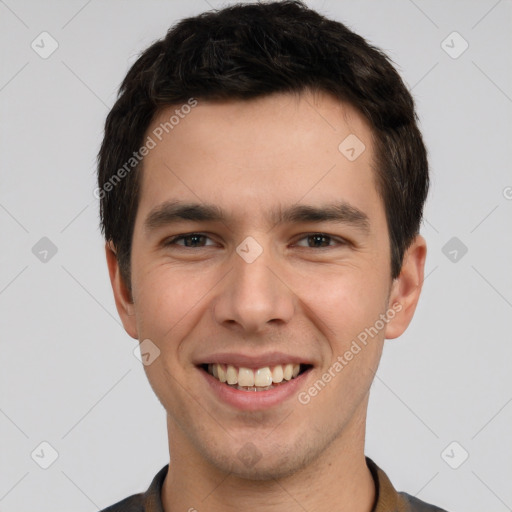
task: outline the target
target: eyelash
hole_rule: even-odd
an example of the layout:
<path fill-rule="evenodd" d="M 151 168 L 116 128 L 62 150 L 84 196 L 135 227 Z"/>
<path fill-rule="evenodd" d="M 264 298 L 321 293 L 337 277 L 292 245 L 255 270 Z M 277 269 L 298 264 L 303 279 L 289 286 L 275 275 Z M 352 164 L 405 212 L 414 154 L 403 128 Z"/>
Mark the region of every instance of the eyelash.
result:
<path fill-rule="evenodd" d="M 347 241 L 341 238 L 330 235 L 325 233 L 317 232 L 311 232 L 303 235 L 298 241 L 301 241 L 310 237 L 322 237 L 328 239 L 333 242 L 336 242 L 340 245 L 348 245 Z M 166 246 L 178 245 L 176 242 L 182 240 L 189 239 L 193 237 L 204 237 L 210 239 L 206 234 L 202 233 L 192 233 L 178 235 L 165 241 L 164 244 Z M 325 247 L 304 247 L 310 249 L 325 249 L 329 248 L 336 247 L 335 245 L 329 245 Z M 179 246 L 183 248 L 196 249 L 200 249 L 206 247 L 188 247 L 184 245 L 180 245 Z"/>

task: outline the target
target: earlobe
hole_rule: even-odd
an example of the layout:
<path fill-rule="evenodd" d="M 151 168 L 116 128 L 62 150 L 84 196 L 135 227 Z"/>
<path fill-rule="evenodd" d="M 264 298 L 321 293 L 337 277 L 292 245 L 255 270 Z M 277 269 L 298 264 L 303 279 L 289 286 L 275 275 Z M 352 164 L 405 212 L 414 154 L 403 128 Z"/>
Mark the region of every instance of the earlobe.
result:
<path fill-rule="evenodd" d="M 130 291 L 127 287 L 122 277 L 115 249 L 111 242 L 106 242 L 105 247 L 107 264 L 111 283 L 117 310 L 126 331 L 133 339 L 138 339 L 134 304 L 131 295 Z"/>
<path fill-rule="evenodd" d="M 426 241 L 421 235 L 417 235 L 404 255 L 403 264 L 400 274 L 393 282 L 389 300 L 389 308 L 393 308 L 397 314 L 389 321 L 386 327 L 385 338 L 390 339 L 397 338 L 406 330 L 412 319 L 420 296 L 424 278 L 424 270 L 426 255 Z"/>

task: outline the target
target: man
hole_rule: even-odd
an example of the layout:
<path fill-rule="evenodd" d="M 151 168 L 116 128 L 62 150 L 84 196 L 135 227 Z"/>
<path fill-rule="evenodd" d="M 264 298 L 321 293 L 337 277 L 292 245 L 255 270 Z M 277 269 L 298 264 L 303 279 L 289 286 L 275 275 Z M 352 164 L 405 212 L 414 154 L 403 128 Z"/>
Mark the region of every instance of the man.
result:
<path fill-rule="evenodd" d="M 140 341 L 148 380 L 167 413 L 170 462 L 155 477 L 147 492 L 129 497 L 106 511 L 214 511 L 237 510 L 296 511 L 341 510 L 365 512 L 442 510 L 394 489 L 384 472 L 364 454 L 365 424 L 370 387 L 381 357 L 384 340 L 401 336 L 413 317 L 423 282 L 426 245 L 418 231 L 428 187 L 428 164 L 411 97 L 388 58 L 338 22 L 328 20 L 298 1 L 237 5 L 182 21 L 142 54 L 123 81 L 118 99 L 108 117 L 99 158 L 99 195 L 109 271 L 118 311 L 128 334 Z"/>

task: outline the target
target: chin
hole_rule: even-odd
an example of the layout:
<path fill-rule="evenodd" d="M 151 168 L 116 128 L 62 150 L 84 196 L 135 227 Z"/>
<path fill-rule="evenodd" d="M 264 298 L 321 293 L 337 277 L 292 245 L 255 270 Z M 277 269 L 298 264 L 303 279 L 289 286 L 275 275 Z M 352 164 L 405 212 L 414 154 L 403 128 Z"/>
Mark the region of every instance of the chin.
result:
<path fill-rule="evenodd" d="M 263 446 L 247 442 L 237 450 L 232 452 L 228 456 L 220 457 L 218 453 L 209 453 L 207 457 L 212 465 L 222 472 L 230 474 L 241 479 L 253 481 L 266 481 L 280 479 L 290 476 L 305 467 L 317 456 L 311 446 L 307 447 L 298 442 L 295 446 Z"/>
<path fill-rule="evenodd" d="M 253 466 L 249 467 L 237 460 L 232 461 L 231 469 L 230 471 L 232 475 L 242 479 L 253 481 L 265 481 L 282 479 L 294 474 L 304 466 L 304 462 L 297 460 L 292 460 L 288 457 L 284 457 L 279 460 L 265 461 L 261 460 Z"/>

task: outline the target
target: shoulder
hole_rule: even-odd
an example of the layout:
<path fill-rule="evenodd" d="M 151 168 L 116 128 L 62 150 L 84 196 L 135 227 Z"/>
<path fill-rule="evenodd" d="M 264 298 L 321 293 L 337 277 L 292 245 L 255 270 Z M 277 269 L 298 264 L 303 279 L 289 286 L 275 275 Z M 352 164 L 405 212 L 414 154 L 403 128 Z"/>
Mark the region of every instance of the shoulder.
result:
<path fill-rule="evenodd" d="M 448 511 L 427 503 L 405 492 L 397 492 L 387 475 L 373 460 L 366 456 L 366 461 L 374 479 L 376 488 L 376 500 L 374 508 L 372 512 L 386 512 L 390 511 L 401 512 L 448 512 Z"/>
<path fill-rule="evenodd" d="M 163 512 L 163 509 L 161 501 L 161 492 L 164 480 L 168 470 L 169 465 L 167 464 L 155 475 L 148 489 L 143 493 L 134 494 L 100 511 L 101 512 Z"/>
<path fill-rule="evenodd" d="M 99 512 L 144 512 L 144 493 L 139 493 L 126 498 L 121 501 L 106 508 Z"/>
<path fill-rule="evenodd" d="M 407 503 L 409 507 L 408 512 L 447 512 L 447 511 L 436 506 L 424 502 L 419 499 L 404 492 L 399 492 L 398 494 L 403 501 Z"/>

